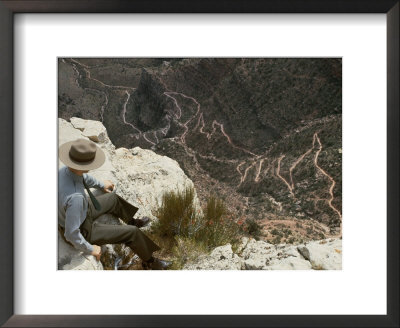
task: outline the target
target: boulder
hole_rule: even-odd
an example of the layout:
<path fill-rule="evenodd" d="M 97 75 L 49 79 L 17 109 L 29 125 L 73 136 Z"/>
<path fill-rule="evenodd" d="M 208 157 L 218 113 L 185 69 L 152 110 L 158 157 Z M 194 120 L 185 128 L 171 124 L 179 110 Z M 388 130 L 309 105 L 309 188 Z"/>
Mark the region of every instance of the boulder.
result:
<path fill-rule="evenodd" d="M 134 205 L 139 208 L 137 217 L 146 215 L 152 218 L 155 218 L 152 212 L 162 204 L 162 195 L 167 191 L 173 191 L 184 190 L 185 187 L 194 187 L 193 183 L 185 174 L 176 161 L 165 156 L 161 156 L 149 150 L 136 147 L 132 149 L 119 148 L 115 151 L 115 155 L 112 158 L 112 164 L 116 170 L 117 180 L 118 181 L 117 192 L 122 195 Z M 195 202 L 198 211 L 201 211 L 199 201 L 195 193 Z"/>
<path fill-rule="evenodd" d="M 330 239 L 328 240 L 316 241 L 312 241 L 304 245 L 299 245 L 298 248 L 299 252 L 312 264 L 313 269 L 324 270 L 342 270 L 342 239 Z"/>
<path fill-rule="evenodd" d="M 254 239 L 250 239 L 242 251 L 242 256 L 244 259 L 244 269 L 251 270 L 257 269 L 258 270 L 298 270 L 311 269 L 311 265 L 308 261 L 303 259 L 294 246 L 290 245 L 274 245 L 261 241 L 255 241 Z"/>
<path fill-rule="evenodd" d="M 72 117 L 70 121 L 74 128 L 79 130 L 83 133 L 81 134 L 86 137 L 95 142 L 104 142 L 108 136 L 107 137 L 107 133 L 106 129 L 102 123 L 98 121 L 90 120 L 85 120 L 80 118 Z"/>
<path fill-rule="evenodd" d="M 76 250 L 74 247 L 65 242 L 59 231 L 58 236 L 58 269 L 61 270 L 104 270 L 101 262 L 96 260 L 94 256 L 84 254 L 81 252 Z"/>

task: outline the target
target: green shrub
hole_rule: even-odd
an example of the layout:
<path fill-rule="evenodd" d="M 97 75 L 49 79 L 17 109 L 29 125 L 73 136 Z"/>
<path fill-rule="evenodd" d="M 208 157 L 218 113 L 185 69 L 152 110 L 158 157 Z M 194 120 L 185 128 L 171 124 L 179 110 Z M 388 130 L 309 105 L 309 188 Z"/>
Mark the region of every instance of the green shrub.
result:
<path fill-rule="evenodd" d="M 272 241 L 273 244 L 278 244 L 282 241 L 281 240 L 282 237 L 278 235 L 278 236 L 275 237 Z"/>
<path fill-rule="evenodd" d="M 182 268 L 186 262 L 190 262 L 194 261 L 203 254 L 207 253 L 207 247 L 202 243 L 197 242 L 197 241 L 192 239 L 179 237 L 177 236 L 175 239 L 175 244 L 172 249 L 172 255 L 174 259 L 172 269 L 178 270 Z"/>
<path fill-rule="evenodd" d="M 186 261 L 195 259 L 202 252 L 207 252 L 216 247 L 229 243 L 233 246 L 239 242 L 240 232 L 240 227 L 228 211 L 223 201 L 213 195 L 209 196 L 202 215 L 201 210 L 197 210 L 194 201 L 194 187 L 188 187 L 183 191 L 173 192 L 165 192 L 162 198 L 162 203 L 155 213 L 159 220 L 152 225 L 151 233 L 156 237 L 162 237 L 165 244 L 171 243 L 171 247 L 170 251 L 176 262 L 173 268 L 181 268 Z"/>
<path fill-rule="evenodd" d="M 157 223 L 153 224 L 152 228 L 153 232 L 161 236 L 173 239 L 174 236 L 189 237 L 189 238 L 193 237 L 201 226 L 200 218 L 193 203 L 194 197 L 194 187 L 189 187 L 184 190 L 185 191 L 169 192 L 164 193 L 162 197 L 162 205 L 158 209 L 155 214 L 159 219 Z"/>
<path fill-rule="evenodd" d="M 283 232 L 286 238 L 288 238 L 288 236 L 292 234 L 292 231 L 289 229 L 283 229 Z"/>
<path fill-rule="evenodd" d="M 238 242 L 240 230 L 238 225 L 228 211 L 223 201 L 217 198 L 213 195 L 210 195 L 207 200 L 207 204 L 204 212 L 204 216 L 202 220 L 203 224 L 197 232 L 195 237 L 199 242 L 203 242 L 210 249 L 229 243 L 234 244 Z"/>
<path fill-rule="evenodd" d="M 262 229 L 263 231 L 263 227 L 254 219 L 249 219 L 247 220 L 246 221 L 247 231 L 255 240 L 259 240 L 262 235 L 263 237 Z"/>
<path fill-rule="evenodd" d="M 271 232 L 271 234 L 276 236 L 276 234 L 277 236 L 279 232 L 278 231 L 275 227 Z"/>

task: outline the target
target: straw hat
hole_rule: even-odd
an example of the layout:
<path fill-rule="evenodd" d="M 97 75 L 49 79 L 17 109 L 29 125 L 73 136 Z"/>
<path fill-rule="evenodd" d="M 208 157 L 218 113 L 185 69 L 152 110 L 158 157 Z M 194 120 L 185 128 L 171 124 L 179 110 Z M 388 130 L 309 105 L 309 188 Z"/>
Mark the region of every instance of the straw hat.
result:
<path fill-rule="evenodd" d="M 65 165 L 74 169 L 81 170 L 90 170 L 98 168 L 104 164 L 105 160 L 105 154 L 94 142 L 84 139 L 76 139 L 76 140 L 65 143 L 59 147 L 59 158 Z"/>

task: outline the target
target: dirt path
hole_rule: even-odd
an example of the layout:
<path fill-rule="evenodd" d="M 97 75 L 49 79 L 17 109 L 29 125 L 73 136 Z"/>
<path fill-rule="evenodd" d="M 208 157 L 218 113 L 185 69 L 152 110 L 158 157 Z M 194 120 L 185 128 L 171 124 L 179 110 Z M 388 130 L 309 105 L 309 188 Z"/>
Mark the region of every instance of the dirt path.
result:
<path fill-rule="evenodd" d="M 342 216 L 339 210 L 335 208 L 332 204 L 333 198 L 334 200 L 333 190 L 336 184 L 335 180 L 324 170 L 318 165 L 318 157 L 322 150 L 322 144 L 319 137 L 317 132 L 314 132 L 313 138 L 312 147 L 303 154 L 294 162 L 290 168 L 289 172 L 290 176 L 290 183 L 280 175 L 280 167 L 282 159 L 286 157 L 283 154 L 278 160 L 278 164 L 276 174 L 286 185 L 288 188 L 290 193 L 294 196 L 293 191 L 295 187 L 292 174 L 297 165 L 308 155 L 312 152 L 315 147 L 316 142 L 318 143 L 319 147 L 315 155 L 314 160 L 314 164 L 317 169 L 325 176 L 331 181 L 331 185 L 329 189 L 330 198 L 327 201 L 329 206 L 339 217 L 342 221 Z"/>
<path fill-rule="evenodd" d="M 292 196 L 294 196 L 293 190 L 292 186 L 287 182 L 289 181 L 285 181 L 287 180 L 283 178 L 280 174 L 280 165 L 283 158 L 285 158 L 285 155 L 282 155 L 278 160 L 278 165 L 277 169 L 276 174 L 287 186 Z"/>
<path fill-rule="evenodd" d="M 332 209 L 332 210 L 336 212 L 341 220 L 342 220 L 342 216 L 340 212 L 332 205 L 332 202 L 334 198 L 333 191 L 334 188 L 336 183 L 334 179 L 324 170 L 318 165 L 318 157 L 320 153 L 322 150 L 322 145 L 317 133 L 314 134 L 319 145 L 319 148 L 314 159 L 315 166 L 319 169 L 321 173 L 327 177 L 331 182 L 331 186 L 329 190 L 330 195 L 330 199 L 328 200 L 328 204 Z"/>
<path fill-rule="evenodd" d="M 295 188 L 293 180 L 292 173 L 293 171 L 296 167 L 304 158 L 306 156 L 311 153 L 314 148 L 315 140 L 315 136 L 313 139 L 312 147 L 306 152 L 297 159 L 292 165 L 289 170 L 290 179 L 291 183 L 292 190 Z"/>

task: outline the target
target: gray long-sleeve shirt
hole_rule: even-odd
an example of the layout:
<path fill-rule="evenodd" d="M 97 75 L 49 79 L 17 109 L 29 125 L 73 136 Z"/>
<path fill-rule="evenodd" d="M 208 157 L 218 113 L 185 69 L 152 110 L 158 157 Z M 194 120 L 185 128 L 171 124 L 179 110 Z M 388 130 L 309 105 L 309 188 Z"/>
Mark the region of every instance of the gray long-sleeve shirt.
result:
<path fill-rule="evenodd" d="M 85 188 L 83 184 L 83 178 L 89 188 L 94 187 L 100 189 L 104 189 L 104 184 L 93 177 L 84 173 L 82 177 L 70 171 L 67 166 L 64 166 L 58 170 L 58 222 L 65 230 L 65 238 L 74 245 L 74 247 L 83 252 L 89 254 L 93 251 L 93 247 L 82 235 L 79 229 L 80 226 L 84 221 L 86 217 L 88 206 L 88 197 L 85 192 Z"/>

